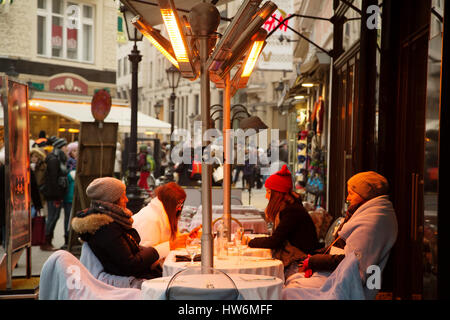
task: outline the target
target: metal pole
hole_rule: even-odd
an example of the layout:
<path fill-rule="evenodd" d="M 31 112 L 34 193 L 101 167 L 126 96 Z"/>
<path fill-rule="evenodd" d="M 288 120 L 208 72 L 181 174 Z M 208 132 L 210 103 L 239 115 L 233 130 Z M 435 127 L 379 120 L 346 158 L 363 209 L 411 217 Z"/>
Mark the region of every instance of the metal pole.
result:
<path fill-rule="evenodd" d="M 212 197 L 211 193 L 212 183 L 212 166 L 202 161 L 202 183 L 201 187 L 202 197 L 202 243 L 201 250 L 202 259 L 201 263 L 202 267 L 213 267 L 213 249 L 212 226 Z M 201 79 L 200 83 L 201 87 L 201 105 L 202 127 L 202 136 L 210 126 L 210 79 L 208 70 L 206 70 L 206 64 L 208 57 L 208 48 L 209 36 L 199 36 L 200 50 L 200 62 L 201 66 L 200 75 Z M 207 142 L 202 141 L 202 145 Z"/>
<path fill-rule="evenodd" d="M 231 90 L 230 75 L 228 72 L 224 78 L 225 82 L 225 88 L 223 98 L 223 137 L 224 165 L 223 188 L 224 191 L 223 196 L 223 218 L 225 223 L 225 227 L 228 231 L 227 235 L 228 241 L 231 241 L 231 164 L 233 160 L 231 157 L 231 144 L 230 135 L 231 123 L 230 119 L 231 113 L 230 101 L 231 97 Z"/>
<path fill-rule="evenodd" d="M 138 177 L 136 173 L 137 169 L 137 123 L 138 101 L 138 65 L 142 58 L 135 42 L 129 58 L 132 64 L 132 77 L 131 100 L 131 119 L 130 136 L 129 153 L 128 166 L 129 172 L 127 184 L 127 197 L 129 200 L 127 206 L 133 213 L 137 213 L 142 207 L 144 199 L 141 195 L 141 191 L 137 184 Z"/>
<path fill-rule="evenodd" d="M 170 142 L 170 152 L 172 152 L 174 143 L 172 140 L 172 136 L 174 129 L 174 112 L 176 96 L 175 94 L 175 90 L 176 89 L 172 88 L 172 92 L 170 98 L 170 121 L 171 126 L 170 135 L 171 133 Z M 172 157 L 170 157 L 170 162 L 172 162 Z"/>

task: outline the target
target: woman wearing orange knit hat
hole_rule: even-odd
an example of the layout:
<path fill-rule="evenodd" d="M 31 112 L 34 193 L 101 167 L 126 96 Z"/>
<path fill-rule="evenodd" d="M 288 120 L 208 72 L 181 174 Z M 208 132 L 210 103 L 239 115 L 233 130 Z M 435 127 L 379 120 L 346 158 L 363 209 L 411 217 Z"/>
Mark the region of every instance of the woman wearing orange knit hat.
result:
<path fill-rule="evenodd" d="M 299 195 L 293 191 L 292 175 L 285 164 L 282 169 L 269 177 L 265 182 L 266 192 L 266 197 L 269 201 L 265 211 L 266 221 L 274 223 L 274 229 L 271 236 L 255 238 L 248 242 L 248 247 L 259 248 L 267 248 L 272 249 L 273 257 L 282 260 L 286 270 L 291 264 L 303 259 L 309 254 L 320 247 L 318 240 L 314 223 L 308 213 L 303 206 Z"/>

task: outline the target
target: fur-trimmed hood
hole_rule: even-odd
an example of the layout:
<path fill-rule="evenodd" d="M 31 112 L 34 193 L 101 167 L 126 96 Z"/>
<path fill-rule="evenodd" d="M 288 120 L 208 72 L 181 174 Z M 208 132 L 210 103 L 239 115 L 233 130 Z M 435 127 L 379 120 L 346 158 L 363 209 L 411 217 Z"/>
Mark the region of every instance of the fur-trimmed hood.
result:
<path fill-rule="evenodd" d="M 99 213 L 97 214 L 92 214 L 82 217 L 76 217 L 72 219 L 72 226 L 74 230 L 78 233 L 84 234 L 86 233 L 93 234 L 103 226 L 107 225 L 115 221 L 113 218 L 106 214 Z"/>
<path fill-rule="evenodd" d="M 96 233 L 100 228 L 113 222 L 116 223 L 126 230 L 131 229 L 133 221 L 132 216 L 132 212 L 115 204 L 101 201 L 99 200 L 92 200 L 90 207 L 79 212 L 76 215 L 72 220 L 71 224 L 74 230 L 78 233 L 86 235 L 88 234 L 92 235 Z"/>

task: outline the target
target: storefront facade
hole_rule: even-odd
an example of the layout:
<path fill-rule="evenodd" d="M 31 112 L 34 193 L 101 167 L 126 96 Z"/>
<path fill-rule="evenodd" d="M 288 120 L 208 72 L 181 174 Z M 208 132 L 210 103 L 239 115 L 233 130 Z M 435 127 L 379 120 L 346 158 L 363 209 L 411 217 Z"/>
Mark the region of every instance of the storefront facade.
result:
<path fill-rule="evenodd" d="M 29 98 L 55 101 L 89 103 L 97 90 L 104 89 L 108 90 L 114 99 L 116 95 L 116 67 L 115 56 L 117 40 L 117 4 L 113 1 L 78 0 L 74 1 L 58 0 L 41 0 L 37 1 L 13 2 L 6 11 L 0 12 L 0 28 L 4 31 L 0 41 L 0 72 L 8 74 L 11 78 L 29 84 Z M 30 105 L 30 139 L 37 139 L 40 130 L 45 130 L 48 136 L 64 137 L 69 141 L 76 140 L 79 127 L 76 121 L 57 112 L 49 112 Z"/>
<path fill-rule="evenodd" d="M 444 11 L 442 1 L 383 1 L 383 5 L 377 1 L 365 0 L 351 2 L 360 12 L 361 19 L 350 20 L 348 12 L 356 10 L 337 0 L 334 3 L 335 16 L 333 48 L 331 109 L 330 121 L 329 202 L 329 212 L 336 217 L 345 214 L 346 181 L 357 172 L 373 170 L 382 174 L 388 179 L 390 186 L 390 198 L 394 206 L 398 222 L 398 237 L 383 275 L 382 289 L 392 299 L 433 299 L 449 295 L 438 289 L 444 285 L 446 277 L 442 272 L 444 263 L 439 257 L 439 245 L 445 241 L 445 226 L 441 216 L 445 214 L 439 207 L 439 178 L 441 174 L 439 163 L 439 146 L 443 145 L 442 124 L 442 96 L 448 88 L 441 87 L 441 69 L 444 65 L 442 48 Z M 359 22 L 360 36 L 354 44 L 345 42 L 346 24 Z M 370 29 L 368 9 L 371 5 L 380 8 L 379 23 Z"/>

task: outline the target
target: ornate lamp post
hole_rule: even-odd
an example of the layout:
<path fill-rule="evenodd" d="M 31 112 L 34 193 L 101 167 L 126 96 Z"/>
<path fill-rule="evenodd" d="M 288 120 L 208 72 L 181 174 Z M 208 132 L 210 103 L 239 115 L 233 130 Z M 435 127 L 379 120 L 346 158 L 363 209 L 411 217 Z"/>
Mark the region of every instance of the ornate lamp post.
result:
<path fill-rule="evenodd" d="M 137 213 L 142 208 L 144 200 L 141 190 L 137 185 L 138 177 L 136 173 L 137 169 L 137 124 L 138 102 L 138 65 L 142 58 L 142 56 L 137 48 L 137 41 L 142 41 L 143 35 L 132 25 L 131 20 L 135 15 L 129 11 L 122 5 L 121 12 L 123 13 L 129 42 L 130 41 L 134 41 L 134 45 L 130 55 L 129 56 L 132 66 L 131 102 L 131 115 L 130 138 L 128 166 L 129 176 L 128 174 L 127 189 L 127 196 L 129 200 L 127 206 L 133 213 Z"/>
<path fill-rule="evenodd" d="M 172 65 L 166 70 L 167 78 L 169 83 L 169 87 L 173 90 L 172 91 L 170 98 L 170 104 L 169 115 L 171 127 L 170 149 L 172 152 L 173 148 L 173 145 L 172 136 L 174 129 L 174 114 L 175 102 L 176 98 L 175 89 L 178 87 L 181 76 L 181 72 L 177 68 Z M 170 162 L 172 162 L 171 159 Z"/>
<path fill-rule="evenodd" d="M 159 119 L 159 115 L 163 106 L 161 102 L 159 100 L 154 106 L 154 110 L 156 118 Z"/>

